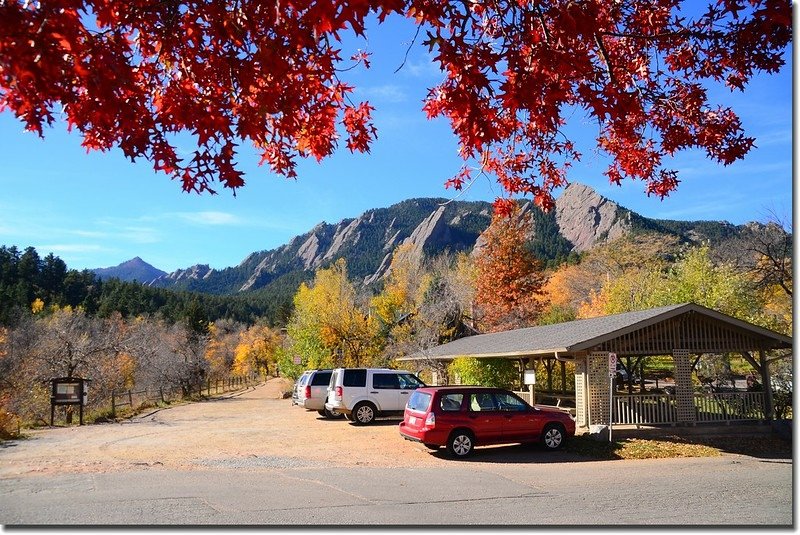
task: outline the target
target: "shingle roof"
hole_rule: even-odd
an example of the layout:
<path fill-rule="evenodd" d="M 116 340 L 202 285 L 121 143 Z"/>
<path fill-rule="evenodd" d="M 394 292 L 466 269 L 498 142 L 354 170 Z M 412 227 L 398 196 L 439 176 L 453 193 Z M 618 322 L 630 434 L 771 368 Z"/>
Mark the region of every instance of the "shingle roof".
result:
<path fill-rule="evenodd" d="M 791 348 L 791 338 L 725 315 L 692 303 L 685 303 L 651 309 L 567 322 L 519 329 L 496 333 L 483 334 L 459 339 L 428 350 L 424 354 L 418 353 L 397 359 L 402 361 L 409 360 L 454 358 L 459 356 L 482 357 L 503 357 L 552 354 L 557 353 L 566 354 L 571 352 L 587 350 L 605 340 L 609 340 L 627 332 L 691 311 L 699 312 L 753 332 L 759 335 L 779 340 L 781 344 L 787 344 Z"/>

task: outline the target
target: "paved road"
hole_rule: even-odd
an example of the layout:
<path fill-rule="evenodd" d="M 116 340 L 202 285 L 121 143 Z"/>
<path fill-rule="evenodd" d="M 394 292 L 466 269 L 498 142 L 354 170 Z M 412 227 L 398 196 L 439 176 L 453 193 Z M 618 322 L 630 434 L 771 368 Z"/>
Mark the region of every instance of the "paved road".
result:
<path fill-rule="evenodd" d="M 471 460 L 456 462 L 399 439 L 394 424 L 359 429 L 344 422 L 327 422 L 289 406 L 287 401 L 243 397 L 232 403 L 197 404 L 173 409 L 132 424 L 49 430 L 37 434 L 30 440 L 0 445 L 0 523 L 7 525 L 165 524 L 262 525 L 461 525 L 465 524 L 563 526 L 568 525 L 733 525 L 790 526 L 792 522 L 792 460 L 726 455 L 714 458 L 590 462 L 567 452 L 554 454 L 519 446 L 479 449 Z M 234 428 L 238 449 L 217 437 L 208 442 L 201 441 L 211 428 L 200 425 L 212 414 Z M 257 434 L 242 424 L 269 401 L 269 417 L 284 418 L 283 428 L 273 421 L 271 433 Z M 314 455 L 313 444 L 302 443 L 301 429 L 291 425 L 300 419 L 322 451 L 321 436 L 338 436 L 332 450 L 340 454 Z M 169 456 L 184 449 L 192 451 L 190 456 Z M 69 462 L 82 450 L 84 454 L 80 463 Z M 123 444 L 135 445 L 136 449 L 120 450 Z"/>
<path fill-rule="evenodd" d="M 0 521 L 4 524 L 264 524 L 277 525 L 340 524 L 392 525 L 403 524 L 606 525 L 628 524 L 649 525 L 725 525 L 729 524 L 788 525 L 792 523 L 791 462 L 726 458 L 656 461 L 623 461 L 502 466 L 474 470 L 466 463 L 443 468 L 297 468 L 241 470 L 234 467 L 200 471 L 148 470 L 98 474 L 83 474 L 3 479 L 0 483 Z"/>

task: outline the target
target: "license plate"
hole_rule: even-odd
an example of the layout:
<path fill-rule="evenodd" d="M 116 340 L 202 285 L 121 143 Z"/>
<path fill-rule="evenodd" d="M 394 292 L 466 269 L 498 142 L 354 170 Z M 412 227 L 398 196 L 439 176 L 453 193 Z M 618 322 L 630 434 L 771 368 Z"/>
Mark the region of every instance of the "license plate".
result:
<path fill-rule="evenodd" d="M 408 423 L 412 425 L 416 423 L 417 419 L 416 417 L 412 416 L 410 417 L 409 418 Z"/>

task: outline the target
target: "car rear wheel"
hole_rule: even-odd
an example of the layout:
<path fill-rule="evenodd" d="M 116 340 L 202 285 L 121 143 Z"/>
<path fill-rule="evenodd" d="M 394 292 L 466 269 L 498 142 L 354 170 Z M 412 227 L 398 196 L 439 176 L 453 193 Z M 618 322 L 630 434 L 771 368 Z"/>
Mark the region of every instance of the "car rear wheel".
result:
<path fill-rule="evenodd" d="M 563 446 L 565 439 L 565 430 L 560 424 L 550 423 L 544 429 L 541 439 L 542 445 L 549 450 L 557 450 Z"/>
<path fill-rule="evenodd" d="M 328 419 L 337 419 L 342 417 L 343 415 L 344 414 L 340 412 L 335 410 L 328 410 L 327 408 L 322 411 L 323 412 L 323 416 Z"/>
<path fill-rule="evenodd" d="M 354 422 L 358 425 L 367 425 L 374 422 L 376 415 L 376 409 L 371 403 L 363 402 L 355 406 L 353 410 Z"/>
<path fill-rule="evenodd" d="M 474 437 L 469 431 L 463 430 L 459 430 L 450 435 L 448 442 L 447 449 L 450 455 L 457 458 L 464 458 L 472 453 L 474 446 Z"/>

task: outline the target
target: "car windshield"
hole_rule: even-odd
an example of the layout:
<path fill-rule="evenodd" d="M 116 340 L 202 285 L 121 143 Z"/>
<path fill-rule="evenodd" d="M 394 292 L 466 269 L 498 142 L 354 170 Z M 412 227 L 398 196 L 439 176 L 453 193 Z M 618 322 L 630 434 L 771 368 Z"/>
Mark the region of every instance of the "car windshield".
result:
<path fill-rule="evenodd" d="M 411 396 L 407 404 L 407 408 L 415 411 L 422 412 L 426 412 L 429 406 L 431 398 L 431 394 L 425 392 L 415 391 Z"/>

